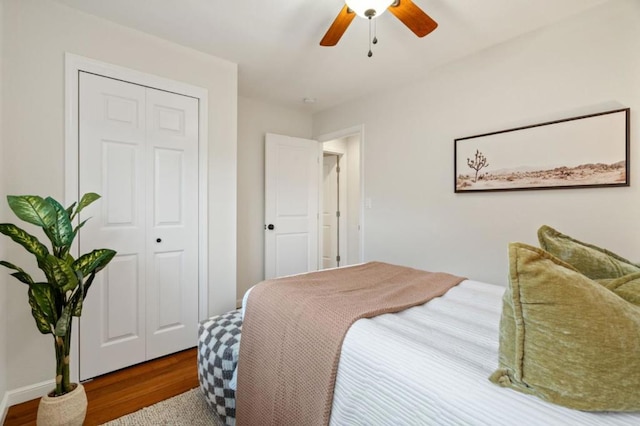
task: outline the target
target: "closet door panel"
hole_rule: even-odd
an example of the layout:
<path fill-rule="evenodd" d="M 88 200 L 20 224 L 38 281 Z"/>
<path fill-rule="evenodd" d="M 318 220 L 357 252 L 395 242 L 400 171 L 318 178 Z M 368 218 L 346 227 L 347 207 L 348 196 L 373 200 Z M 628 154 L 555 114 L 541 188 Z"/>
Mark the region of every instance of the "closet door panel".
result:
<path fill-rule="evenodd" d="M 147 192 L 148 254 L 149 283 L 147 290 L 147 357 L 151 359 L 194 346 L 197 339 L 198 307 L 198 101 L 193 98 L 156 90 L 148 89 L 146 110 L 147 118 L 147 149 L 148 167 L 153 171 L 149 175 L 148 185 L 151 190 Z"/>
<path fill-rule="evenodd" d="M 146 172 L 145 156 L 146 144 L 145 88 L 136 85 L 81 72 L 80 79 L 79 137 L 80 193 L 95 192 L 101 195 L 100 199 L 82 211 L 80 220 L 90 219 L 79 232 L 79 253 L 85 253 L 97 248 L 112 248 L 118 253 L 105 270 L 98 274 L 86 298 L 80 323 L 80 378 L 83 380 L 130 365 L 144 361 L 146 357 L 145 319 L 146 315 L 145 295 L 147 282 L 145 258 L 146 254 L 145 195 L 145 183 L 142 178 Z"/>

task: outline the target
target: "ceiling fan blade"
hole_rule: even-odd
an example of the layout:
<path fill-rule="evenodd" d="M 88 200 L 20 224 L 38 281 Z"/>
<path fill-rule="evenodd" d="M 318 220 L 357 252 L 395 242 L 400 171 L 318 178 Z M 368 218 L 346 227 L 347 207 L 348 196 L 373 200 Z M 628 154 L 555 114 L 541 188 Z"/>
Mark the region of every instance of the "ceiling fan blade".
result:
<path fill-rule="evenodd" d="M 320 43 L 321 46 L 335 46 L 338 42 L 346 30 L 353 19 L 355 18 L 356 14 L 352 11 L 345 5 L 335 19 L 330 27 L 327 31 Z"/>
<path fill-rule="evenodd" d="M 438 24 L 421 9 L 410 0 L 399 0 L 387 9 L 419 37 L 423 37 L 435 30 Z"/>

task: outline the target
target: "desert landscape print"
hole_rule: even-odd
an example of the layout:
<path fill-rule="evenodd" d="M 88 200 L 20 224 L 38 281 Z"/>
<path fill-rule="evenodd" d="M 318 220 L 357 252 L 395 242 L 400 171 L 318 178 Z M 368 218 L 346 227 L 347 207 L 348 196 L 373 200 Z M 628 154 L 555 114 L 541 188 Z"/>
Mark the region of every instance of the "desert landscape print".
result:
<path fill-rule="evenodd" d="M 562 166 L 544 170 L 529 170 L 526 166 L 510 170 L 500 170 L 493 172 L 488 171 L 475 173 L 475 168 L 468 174 L 459 174 L 456 183 L 457 190 L 482 189 L 507 189 L 537 187 L 570 186 L 600 185 L 613 184 L 624 184 L 626 180 L 626 161 L 622 160 L 611 164 L 592 163 L 570 167 Z"/>
<path fill-rule="evenodd" d="M 498 190 L 602 186 L 628 186 L 628 109 L 609 112 L 487 134 L 455 140 L 455 192 Z"/>

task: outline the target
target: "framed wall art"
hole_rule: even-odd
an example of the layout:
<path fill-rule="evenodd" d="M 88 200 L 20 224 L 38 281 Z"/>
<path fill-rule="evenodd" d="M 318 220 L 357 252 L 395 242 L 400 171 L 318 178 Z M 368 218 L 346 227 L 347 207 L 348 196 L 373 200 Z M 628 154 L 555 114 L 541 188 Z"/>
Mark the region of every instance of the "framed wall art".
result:
<path fill-rule="evenodd" d="M 456 193 L 468 192 L 621 186 L 629 186 L 630 108 L 598 113 L 456 139 L 454 145 L 454 176 Z"/>

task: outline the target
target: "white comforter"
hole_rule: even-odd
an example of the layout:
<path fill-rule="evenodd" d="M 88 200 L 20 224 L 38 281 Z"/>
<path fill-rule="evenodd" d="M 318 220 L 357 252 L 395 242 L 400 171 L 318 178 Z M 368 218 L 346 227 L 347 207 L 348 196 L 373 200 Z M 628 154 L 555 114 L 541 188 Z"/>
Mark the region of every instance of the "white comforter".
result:
<path fill-rule="evenodd" d="M 344 341 L 336 381 L 331 420 L 332 425 L 589 425 L 640 425 L 640 413 L 589 413 L 567 409 L 489 382 L 488 377 L 497 368 L 499 323 L 504 287 L 467 280 L 452 289 L 444 296 L 397 314 L 389 314 L 357 321 L 350 329 Z"/>

